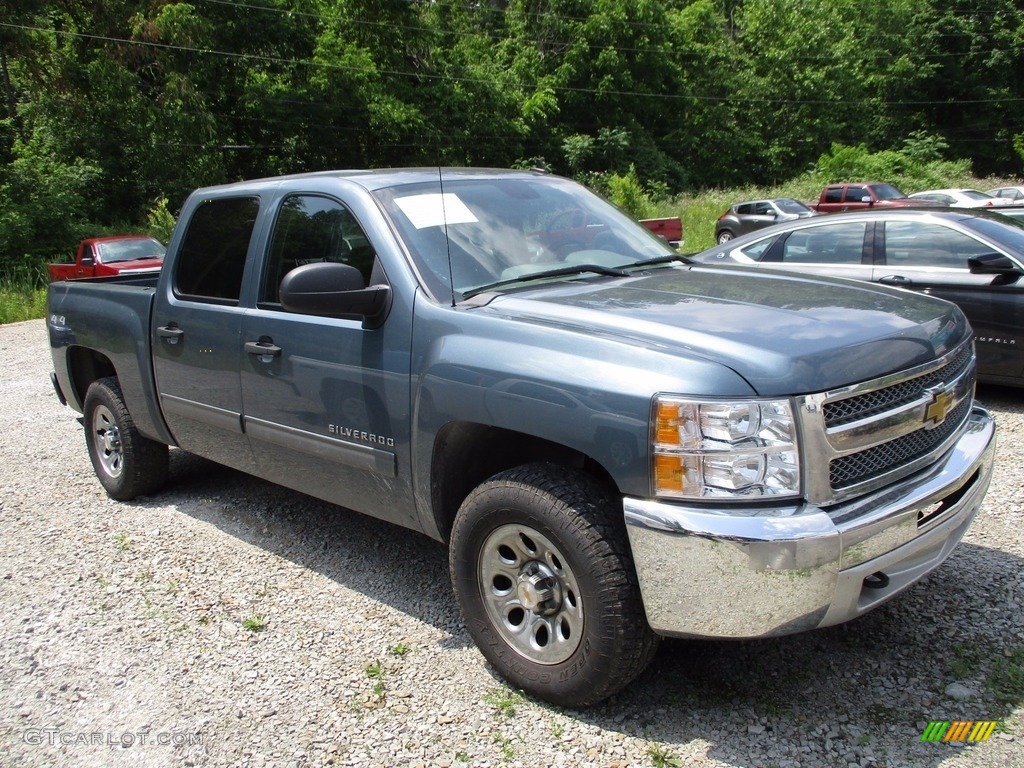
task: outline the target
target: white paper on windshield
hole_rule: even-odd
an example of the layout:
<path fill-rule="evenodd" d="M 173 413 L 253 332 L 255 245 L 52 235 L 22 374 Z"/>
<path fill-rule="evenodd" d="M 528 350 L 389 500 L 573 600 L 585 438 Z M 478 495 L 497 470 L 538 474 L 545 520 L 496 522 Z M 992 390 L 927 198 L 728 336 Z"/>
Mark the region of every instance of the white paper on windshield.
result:
<path fill-rule="evenodd" d="M 455 193 L 431 194 L 414 195 L 396 198 L 395 202 L 410 220 L 414 227 L 418 229 L 433 226 L 442 226 L 446 224 L 473 223 L 479 221 L 460 198 Z"/>

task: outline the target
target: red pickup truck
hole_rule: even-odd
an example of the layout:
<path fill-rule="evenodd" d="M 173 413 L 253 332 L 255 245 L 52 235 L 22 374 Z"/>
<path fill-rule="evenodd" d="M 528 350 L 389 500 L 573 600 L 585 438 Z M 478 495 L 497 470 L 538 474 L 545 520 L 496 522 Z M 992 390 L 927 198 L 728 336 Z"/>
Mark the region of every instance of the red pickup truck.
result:
<path fill-rule="evenodd" d="M 166 248 L 154 238 L 142 235 L 112 236 L 82 239 L 79 243 L 74 263 L 49 264 L 48 271 L 50 282 L 62 280 L 113 275 L 128 272 L 156 272 L 162 267 Z"/>
<path fill-rule="evenodd" d="M 829 213 L 878 207 L 902 207 L 928 205 L 926 201 L 917 200 L 909 198 L 894 185 L 881 182 L 863 182 L 859 183 L 841 183 L 828 185 L 822 190 L 817 204 L 809 206 L 820 213 Z"/>
<path fill-rule="evenodd" d="M 639 220 L 639 223 L 655 234 L 660 236 L 666 240 L 672 247 L 679 247 L 683 242 L 683 226 L 681 218 L 677 217 L 669 217 L 645 219 Z"/>

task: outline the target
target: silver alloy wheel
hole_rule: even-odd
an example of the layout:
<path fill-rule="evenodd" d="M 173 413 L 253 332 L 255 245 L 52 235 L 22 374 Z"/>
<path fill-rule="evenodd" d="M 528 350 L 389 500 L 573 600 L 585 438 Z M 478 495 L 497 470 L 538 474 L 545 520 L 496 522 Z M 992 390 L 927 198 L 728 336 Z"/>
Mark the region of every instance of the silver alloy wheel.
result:
<path fill-rule="evenodd" d="M 104 472 L 112 478 L 118 478 L 123 472 L 123 453 L 119 429 L 110 410 L 105 405 L 98 405 L 93 412 L 92 427 L 92 438 L 95 444 L 97 456 Z"/>
<path fill-rule="evenodd" d="M 728 231 L 724 231 L 719 234 L 717 241 L 719 244 L 725 243 L 733 239 L 732 233 Z"/>
<path fill-rule="evenodd" d="M 565 661 L 576 651 L 583 637 L 584 613 L 579 589 L 574 575 L 556 546 L 546 537 L 531 527 L 518 524 L 508 524 L 495 529 L 485 540 L 479 556 L 479 586 L 484 606 L 494 625 L 508 645 L 524 657 L 538 664 L 552 665 Z"/>

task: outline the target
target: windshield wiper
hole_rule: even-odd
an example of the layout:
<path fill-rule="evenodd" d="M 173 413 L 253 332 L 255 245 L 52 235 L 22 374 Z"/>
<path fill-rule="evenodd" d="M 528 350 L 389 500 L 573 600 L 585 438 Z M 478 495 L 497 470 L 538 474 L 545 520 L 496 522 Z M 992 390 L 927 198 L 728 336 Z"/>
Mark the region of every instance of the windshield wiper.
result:
<path fill-rule="evenodd" d="M 654 265 L 671 263 L 676 261 L 688 263 L 686 257 L 681 254 L 674 254 L 672 255 L 666 255 L 621 265 L 616 269 L 625 269 L 637 267 L 654 266 Z"/>
<path fill-rule="evenodd" d="M 601 275 L 623 277 L 630 275 L 621 268 L 615 268 L 592 264 L 579 264 L 520 275 L 516 277 L 471 288 L 462 294 L 464 300 L 493 289 L 545 278 L 574 275 L 586 273 L 595 273 Z"/>

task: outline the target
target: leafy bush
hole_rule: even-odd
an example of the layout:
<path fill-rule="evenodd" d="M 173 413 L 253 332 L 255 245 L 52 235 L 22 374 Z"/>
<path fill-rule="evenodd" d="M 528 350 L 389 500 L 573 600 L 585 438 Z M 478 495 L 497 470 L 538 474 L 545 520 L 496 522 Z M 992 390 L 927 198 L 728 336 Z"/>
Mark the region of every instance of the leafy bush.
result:
<path fill-rule="evenodd" d="M 821 156 L 811 175 L 821 185 L 852 181 L 886 181 L 894 184 L 908 193 L 930 188 L 968 185 L 971 177 L 970 163 L 966 160 L 944 161 L 941 156 L 946 146 L 942 139 L 917 132 L 904 141 L 903 149 L 872 152 L 862 145 L 854 147 L 840 144 L 833 144 L 829 153 Z"/>
<path fill-rule="evenodd" d="M 176 217 L 168 210 L 168 201 L 166 197 L 159 197 L 154 203 L 147 215 L 147 221 L 148 233 L 166 245 L 169 241 L 176 222 Z"/>

